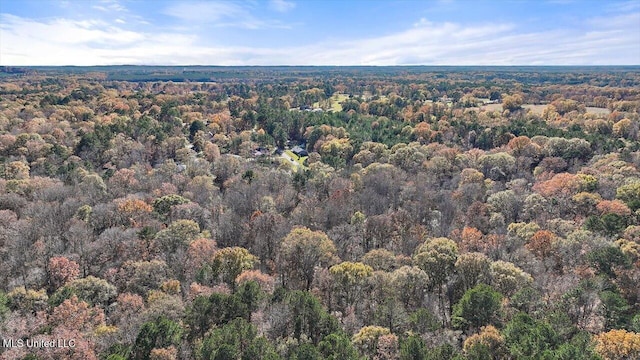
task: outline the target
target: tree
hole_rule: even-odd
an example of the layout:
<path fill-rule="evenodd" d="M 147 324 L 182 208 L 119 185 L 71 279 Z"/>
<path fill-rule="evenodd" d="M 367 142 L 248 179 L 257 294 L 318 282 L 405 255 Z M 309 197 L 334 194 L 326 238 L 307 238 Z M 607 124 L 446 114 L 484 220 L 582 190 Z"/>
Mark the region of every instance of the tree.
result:
<path fill-rule="evenodd" d="M 322 157 L 322 161 L 327 164 L 335 168 L 339 168 L 344 166 L 348 157 L 352 154 L 353 148 L 348 138 L 344 138 L 338 139 L 335 138 L 330 140 L 323 143 L 318 150 L 318 151 Z"/>
<path fill-rule="evenodd" d="M 419 308 L 422 304 L 430 283 L 430 280 L 427 274 L 420 268 L 413 266 L 404 266 L 394 271 L 391 275 L 391 282 L 394 292 L 406 309 L 411 310 Z"/>
<path fill-rule="evenodd" d="M 531 237 L 526 245 L 526 247 L 538 257 L 542 259 L 546 259 L 550 255 L 553 250 L 553 247 L 556 237 L 552 232 L 545 230 L 539 230 Z"/>
<path fill-rule="evenodd" d="M 424 308 L 420 308 L 409 316 L 408 323 L 411 330 L 417 334 L 424 334 L 438 330 L 442 327 L 441 323 L 438 321 L 437 317 L 428 310 Z"/>
<path fill-rule="evenodd" d="M 337 331 L 339 326 L 336 318 L 332 316 L 325 311 L 317 298 L 308 292 L 296 290 L 291 292 L 281 289 L 281 295 L 276 290 L 275 298 L 282 297 L 279 303 L 280 307 L 277 306 L 272 308 L 279 311 L 278 315 L 288 314 L 279 328 L 273 330 L 284 336 L 290 336 L 299 341 L 305 339 L 310 339 L 315 346 L 326 336 Z"/>
<path fill-rule="evenodd" d="M 321 360 L 320 354 L 314 345 L 306 343 L 304 343 L 297 346 L 292 352 L 290 356 L 291 359 L 320 360 Z"/>
<path fill-rule="evenodd" d="M 13 161 L 6 165 L 4 170 L 5 170 L 4 178 L 8 180 L 20 180 L 29 179 L 29 174 L 30 170 L 30 166 L 20 161 Z"/>
<path fill-rule="evenodd" d="M 188 203 L 189 200 L 179 195 L 175 194 L 167 195 L 161 197 L 154 200 L 153 205 L 153 209 L 159 214 L 163 215 L 167 215 L 170 211 L 172 206 L 182 204 Z"/>
<path fill-rule="evenodd" d="M 281 242 L 280 258 L 279 263 L 281 274 L 286 275 L 283 278 L 285 285 L 292 285 L 301 284 L 303 289 L 307 290 L 311 288 L 316 266 L 329 263 L 332 259 L 336 251 L 336 249 L 332 241 L 328 238 L 326 234 L 320 231 L 313 231 L 304 227 L 294 228 Z M 287 282 L 287 280 L 293 281 L 293 284 Z"/>
<path fill-rule="evenodd" d="M 601 308 L 601 312 L 605 319 L 604 329 L 607 330 L 625 328 L 630 323 L 631 317 L 630 311 L 631 307 L 625 299 L 616 292 L 607 290 L 600 293 L 600 299 L 602 303 Z"/>
<path fill-rule="evenodd" d="M 79 301 L 77 297 L 73 296 L 54 308 L 49 318 L 49 327 L 54 338 L 72 338 L 75 342 L 75 348 L 64 349 L 63 347 L 51 349 L 54 351 L 47 353 L 53 358 L 63 358 L 73 360 L 92 360 L 97 358 L 92 342 L 100 332 L 113 332 L 115 329 L 105 326 L 105 315 L 102 309 L 95 307 L 90 307 L 85 301 Z"/>
<path fill-rule="evenodd" d="M 47 307 L 47 303 L 48 297 L 45 289 L 38 290 L 38 291 L 20 286 L 13 289 L 7 294 L 9 308 L 15 311 L 19 311 L 22 313 L 36 313 L 43 310 Z"/>
<path fill-rule="evenodd" d="M 199 238 L 191 242 L 186 252 L 186 274 L 192 276 L 200 269 L 209 262 L 217 250 L 215 241 L 207 238 Z"/>
<path fill-rule="evenodd" d="M 480 333 L 468 337 L 464 342 L 463 349 L 468 359 L 492 359 L 496 360 L 503 359 L 508 359 L 508 352 L 505 346 L 503 337 L 494 326 L 489 325 L 480 329 Z"/>
<path fill-rule="evenodd" d="M 200 234 L 200 229 L 197 223 L 191 220 L 178 220 L 171 223 L 166 229 L 162 230 L 155 235 L 155 239 L 159 244 L 162 251 L 166 254 L 172 254 L 179 250 L 185 251 L 191 241 L 195 240 Z"/>
<path fill-rule="evenodd" d="M 79 269 L 79 265 L 74 261 L 70 260 L 65 257 L 53 257 L 49 259 L 48 269 L 49 273 L 49 280 L 52 289 L 56 289 L 65 284 L 75 279 L 80 273 Z"/>
<path fill-rule="evenodd" d="M 619 200 L 602 200 L 596 205 L 596 209 L 603 215 L 608 214 L 614 214 L 620 216 L 627 216 L 631 215 L 631 209 L 624 203 Z"/>
<path fill-rule="evenodd" d="M 373 273 L 373 269 L 369 266 L 359 262 L 342 262 L 342 263 L 332 266 L 329 271 L 333 278 L 338 294 L 344 295 L 344 307 L 351 306 L 356 300 L 361 299 L 363 287 L 367 278 Z"/>
<path fill-rule="evenodd" d="M 510 296 L 520 289 L 532 283 L 533 279 L 530 274 L 527 273 L 512 263 L 499 260 L 494 262 L 490 265 L 491 279 L 491 284 L 503 294 L 507 296 Z"/>
<path fill-rule="evenodd" d="M 640 334 L 623 330 L 611 330 L 611 331 L 604 333 L 595 336 L 596 346 L 595 350 L 599 354 L 606 360 L 628 360 L 640 358 Z"/>
<path fill-rule="evenodd" d="M 237 285 L 241 285 L 250 282 L 255 282 L 263 292 L 268 293 L 272 293 L 274 289 L 274 278 L 271 276 L 263 273 L 258 270 L 246 270 L 236 277 L 235 281 Z"/>
<path fill-rule="evenodd" d="M 7 296 L 4 292 L 0 291 L 0 321 L 4 321 L 5 315 L 9 311 L 9 307 L 8 306 L 9 300 Z"/>
<path fill-rule="evenodd" d="M 516 166 L 516 159 L 511 155 L 505 152 L 497 152 L 499 153 L 482 155 L 479 160 L 483 172 L 486 177 L 496 181 L 505 181 L 515 172 Z"/>
<path fill-rule="evenodd" d="M 466 330 L 471 330 L 478 329 L 482 326 L 499 323 L 502 297 L 502 295 L 486 284 L 480 284 L 468 290 L 454 307 L 453 312 L 453 323 L 455 327 Z"/>
<path fill-rule="evenodd" d="M 397 267 L 397 260 L 396 255 L 392 252 L 388 250 L 384 249 L 373 249 L 365 254 L 362 259 L 362 262 L 367 265 L 372 267 L 374 271 L 375 270 L 389 271 L 393 270 L 396 265 Z"/>
<path fill-rule="evenodd" d="M 384 327 L 376 326 L 365 326 L 358 331 L 353 337 L 353 343 L 360 353 L 369 358 L 374 358 L 377 352 L 378 344 L 380 338 L 386 335 L 390 335 L 391 333 L 389 329 Z"/>
<path fill-rule="evenodd" d="M 383 335 L 378 338 L 376 356 L 375 354 L 375 359 L 384 360 L 393 360 L 398 359 L 398 337 L 394 334 L 386 334 L 388 335 Z"/>
<path fill-rule="evenodd" d="M 76 296 L 81 300 L 95 306 L 106 308 L 116 297 L 117 292 L 116 287 L 105 280 L 91 276 L 75 280 L 69 283 L 52 295 L 49 302 L 54 305 L 58 304 L 72 296 Z"/>
<path fill-rule="evenodd" d="M 640 209 L 640 182 L 633 182 L 628 184 L 621 186 L 616 190 L 616 197 L 624 202 L 631 210 L 635 211 Z"/>
<path fill-rule="evenodd" d="M 232 360 L 268 359 L 271 360 L 279 359 L 279 357 L 271 345 L 262 337 L 258 337 L 255 327 L 244 319 L 238 318 L 221 327 L 214 330 L 205 338 L 198 350 L 201 359 L 221 360 L 223 359 Z"/>
<path fill-rule="evenodd" d="M 448 277 L 454 270 L 458 255 L 458 249 L 456 243 L 447 238 L 435 238 L 425 241 L 417 250 L 413 257 L 414 264 L 425 271 L 431 281 L 432 286 L 439 289 L 446 281 Z"/>
<path fill-rule="evenodd" d="M 90 332 L 100 325 L 104 325 L 105 319 L 104 311 L 97 307 L 92 307 L 87 303 L 78 299 L 75 295 L 54 308 L 49 320 L 54 326 L 63 326 L 67 328 L 84 332 Z"/>
<path fill-rule="evenodd" d="M 135 262 L 131 261 L 125 262 L 118 273 L 118 285 L 121 290 L 127 290 L 131 292 L 136 293 L 142 296 L 146 296 L 148 291 L 154 289 L 158 289 L 161 284 L 167 279 L 167 274 L 168 270 L 167 265 L 164 261 L 158 260 L 140 261 Z"/>
<path fill-rule="evenodd" d="M 218 276 L 233 289 L 236 285 L 236 279 L 243 271 L 252 269 L 258 259 L 247 250 L 240 247 L 225 247 L 215 252 L 211 260 L 211 268 L 214 276 Z"/>
<path fill-rule="evenodd" d="M 515 94 L 513 95 L 504 95 L 502 98 L 502 104 L 503 110 L 515 111 L 516 110 L 520 109 L 523 103 L 523 97 L 519 94 Z"/>
<path fill-rule="evenodd" d="M 318 350 L 325 360 L 358 360 L 359 358 L 356 350 L 353 346 L 349 337 L 343 333 L 331 333 L 323 338 L 323 339 L 318 345 Z"/>
<path fill-rule="evenodd" d="M 428 350 L 424 342 L 421 337 L 414 335 L 407 337 L 401 344 L 400 353 L 400 360 L 426 360 L 427 356 Z"/>
<path fill-rule="evenodd" d="M 475 228 L 471 227 L 465 227 L 460 234 L 460 240 L 461 248 L 468 251 L 481 251 L 485 246 L 482 240 L 483 236 L 482 232 Z"/>
<path fill-rule="evenodd" d="M 490 279 L 490 265 L 491 263 L 487 256 L 481 253 L 464 253 L 459 256 L 455 264 L 456 273 L 464 291 L 465 291 L 475 286 L 481 282 L 488 282 Z"/>
<path fill-rule="evenodd" d="M 624 254 L 620 248 L 616 246 L 607 246 L 592 251 L 587 256 L 591 266 L 599 273 L 604 274 L 612 278 L 616 277 L 615 271 L 616 267 L 626 267 L 631 264 L 628 256 Z"/>
<path fill-rule="evenodd" d="M 220 326 L 228 323 L 237 318 L 244 318 L 248 320 L 250 317 L 249 307 L 242 301 L 244 300 L 239 294 L 231 294 L 214 293 L 209 296 L 200 296 L 196 297 L 186 312 L 186 322 L 189 326 L 190 331 L 188 335 L 188 339 L 201 338 L 210 329 L 215 326 Z"/>
<path fill-rule="evenodd" d="M 447 238 L 434 238 L 427 241 L 418 247 L 413 257 L 414 264 L 426 272 L 429 278 L 431 287 L 438 289 L 438 293 L 440 302 L 440 306 L 442 313 L 443 323 L 447 323 L 447 310 L 445 307 L 443 297 L 443 287 L 447 280 L 454 270 L 458 255 L 458 249 L 456 243 Z"/>
<path fill-rule="evenodd" d="M 202 131 L 205 130 L 205 126 L 203 122 L 199 120 L 194 120 L 190 125 L 189 129 L 189 133 L 190 141 L 193 141 L 198 131 Z"/>
<path fill-rule="evenodd" d="M 487 200 L 487 204 L 492 211 L 502 214 L 507 222 L 508 223 L 517 220 L 518 215 L 520 211 L 520 202 L 518 198 L 513 190 L 506 190 L 491 194 Z"/>
<path fill-rule="evenodd" d="M 506 326 L 503 332 L 505 341 L 511 355 L 517 358 L 528 359 L 549 358 L 553 355 L 552 351 L 559 343 L 558 335 L 548 323 L 536 321 L 528 315 L 524 313 L 518 313 Z"/>
<path fill-rule="evenodd" d="M 132 359 L 148 359 L 153 348 L 166 348 L 172 346 L 179 346 L 182 333 L 182 328 L 179 323 L 177 323 L 165 317 L 159 317 L 154 320 L 145 323 L 141 328 L 132 350 Z"/>
<path fill-rule="evenodd" d="M 561 344 L 554 353 L 555 358 L 559 360 L 599 360 L 603 359 L 595 352 L 595 345 L 591 335 L 586 332 L 580 332 L 572 337 L 570 341 Z"/>

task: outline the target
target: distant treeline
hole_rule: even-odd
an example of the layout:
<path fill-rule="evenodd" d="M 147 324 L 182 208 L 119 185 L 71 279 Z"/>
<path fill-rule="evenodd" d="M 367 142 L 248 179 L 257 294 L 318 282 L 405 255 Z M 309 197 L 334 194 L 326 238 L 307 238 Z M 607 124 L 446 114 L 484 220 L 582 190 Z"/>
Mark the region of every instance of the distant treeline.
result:
<path fill-rule="evenodd" d="M 490 79 L 511 79 L 527 84 L 536 84 L 552 82 L 583 83 L 586 77 L 591 79 L 603 73 L 615 73 L 636 72 L 640 70 L 640 66 L 153 66 L 117 65 L 115 66 L 56 66 L 0 67 L 0 73 L 20 74 L 31 71 L 47 75 L 100 73 L 106 75 L 107 80 L 122 81 L 145 81 L 206 82 L 224 79 L 245 80 L 265 80 L 287 77 L 315 77 L 326 78 L 338 76 L 352 77 L 361 76 L 373 78 L 404 75 L 442 74 L 448 76 L 455 74 L 464 79 L 477 81 L 481 78 Z"/>

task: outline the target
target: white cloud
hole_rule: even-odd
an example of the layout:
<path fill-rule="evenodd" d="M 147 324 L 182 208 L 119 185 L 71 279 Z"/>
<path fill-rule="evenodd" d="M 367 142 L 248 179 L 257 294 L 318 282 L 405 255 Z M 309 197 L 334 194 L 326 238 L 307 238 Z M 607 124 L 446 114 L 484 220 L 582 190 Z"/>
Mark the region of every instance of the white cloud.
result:
<path fill-rule="evenodd" d="M 105 45 L 135 44 L 145 38 L 136 32 L 121 29 L 99 20 L 84 20 L 54 19 L 47 22 L 40 22 L 11 15 L 2 14 L 0 18 L 2 20 L 0 26 L 3 46 L 7 45 L 33 47 L 40 41 L 45 41 L 54 46 L 70 46 L 86 44 Z"/>
<path fill-rule="evenodd" d="M 416 64 L 435 65 L 585 65 L 640 64 L 640 31 L 634 31 L 640 23 L 640 11 L 606 18 L 585 19 L 584 23 L 589 31 L 580 31 L 560 28 L 545 32 L 522 31 L 517 24 L 491 23 L 472 25 L 421 20 L 403 31 L 377 37 L 328 41 L 301 46 L 282 46 L 271 48 L 243 46 L 214 46 L 207 44 L 187 26 L 163 32 L 155 31 L 149 26 L 143 27 L 144 31 L 133 31 L 117 21 L 55 19 L 39 21 L 5 14 L 0 17 L 0 65 L 57 65 L 152 64 L 183 65 L 197 64 L 238 65 L 408 65 Z M 199 17 L 216 20 L 223 25 L 236 9 L 231 3 L 231 7 L 205 7 L 196 15 L 184 8 L 174 16 L 195 19 Z"/>
<path fill-rule="evenodd" d="M 163 13 L 190 25 L 208 25 L 218 27 L 231 27 L 247 29 L 282 28 L 289 29 L 290 25 L 274 20 L 259 18 L 252 14 L 251 3 L 247 3 L 224 1 L 205 2 L 201 1 L 199 2 L 176 2 L 161 11 Z"/>
<path fill-rule="evenodd" d="M 274 10 L 278 12 L 287 12 L 295 8 L 296 4 L 295 3 L 291 1 L 281 0 L 272 0 L 269 2 L 269 6 Z"/>
<path fill-rule="evenodd" d="M 225 2 L 176 2 L 162 11 L 164 14 L 189 22 L 214 22 L 222 19 L 229 18 L 243 17 L 247 15 L 242 7 L 237 3 Z"/>
<path fill-rule="evenodd" d="M 93 8 L 104 12 L 125 12 L 127 11 L 126 7 L 125 7 L 116 0 L 101 0 L 100 3 L 102 5 L 94 5 Z"/>

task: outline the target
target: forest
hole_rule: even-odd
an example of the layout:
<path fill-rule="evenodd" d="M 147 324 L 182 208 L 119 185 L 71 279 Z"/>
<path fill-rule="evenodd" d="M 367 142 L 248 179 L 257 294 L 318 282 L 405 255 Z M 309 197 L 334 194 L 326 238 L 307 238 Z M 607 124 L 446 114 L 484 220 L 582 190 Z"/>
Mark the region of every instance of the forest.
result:
<path fill-rule="evenodd" d="M 155 360 L 185 359 L 238 360 L 482 360 L 632 360 L 640 358 L 640 67 L 112 67 L 0 67 L 0 359 Z M 58 346 L 20 346 L 54 341 Z"/>

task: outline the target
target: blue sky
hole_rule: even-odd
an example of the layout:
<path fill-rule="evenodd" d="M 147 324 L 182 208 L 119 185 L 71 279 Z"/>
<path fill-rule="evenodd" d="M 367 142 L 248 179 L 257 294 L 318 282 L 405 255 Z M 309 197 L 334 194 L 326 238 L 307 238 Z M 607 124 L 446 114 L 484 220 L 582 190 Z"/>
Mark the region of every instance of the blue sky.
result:
<path fill-rule="evenodd" d="M 611 1 L 601 0 L 541 0 L 537 1 L 493 0 L 388 1 L 378 0 L 273 0 L 219 1 L 64 0 L 59 1 L 31 0 L 0 0 L 0 65 L 107 65 L 130 64 L 169 65 L 640 65 L 640 0 Z"/>

